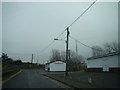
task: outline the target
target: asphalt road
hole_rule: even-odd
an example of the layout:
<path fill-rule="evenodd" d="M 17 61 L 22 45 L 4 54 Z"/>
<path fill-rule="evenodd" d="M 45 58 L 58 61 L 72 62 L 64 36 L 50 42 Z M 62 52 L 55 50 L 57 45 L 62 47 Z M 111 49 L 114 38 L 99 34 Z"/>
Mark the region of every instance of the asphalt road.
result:
<path fill-rule="evenodd" d="M 60 88 L 58 85 L 53 82 L 48 78 L 40 74 L 39 71 L 35 70 L 23 70 L 21 73 L 5 83 L 5 85 L 4 83 L 2 87 L 3 89 L 6 88 Z"/>

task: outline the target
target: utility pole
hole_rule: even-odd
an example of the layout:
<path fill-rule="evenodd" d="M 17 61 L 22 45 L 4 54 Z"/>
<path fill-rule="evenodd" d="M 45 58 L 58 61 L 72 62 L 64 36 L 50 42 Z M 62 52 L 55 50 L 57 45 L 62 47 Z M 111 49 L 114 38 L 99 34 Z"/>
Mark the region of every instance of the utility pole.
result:
<path fill-rule="evenodd" d="M 32 53 L 31 64 L 33 63 L 33 55 Z"/>
<path fill-rule="evenodd" d="M 38 61 L 37 59 L 37 63 L 38 65 Z"/>
<path fill-rule="evenodd" d="M 76 60 L 78 55 L 77 54 L 78 53 L 77 50 L 77 39 L 76 41 Z"/>
<path fill-rule="evenodd" d="M 68 46 L 69 36 L 70 32 L 69 31 L 69 27 L 67 27 L 67 34 L 66 47 L 66 77 L 68 73 L 67 65 L 68 61 Z"/>

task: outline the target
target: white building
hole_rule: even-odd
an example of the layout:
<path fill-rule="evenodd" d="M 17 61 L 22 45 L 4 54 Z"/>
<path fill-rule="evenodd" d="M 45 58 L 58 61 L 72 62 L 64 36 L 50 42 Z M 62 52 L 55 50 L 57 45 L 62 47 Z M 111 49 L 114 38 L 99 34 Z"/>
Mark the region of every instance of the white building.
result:
<path fill-rule="evenodd" d="M 86 61 L 87 66 L 87 70 L 90 71 L 96 71 L 94 70 L 99 71 L 120 71 L 120 59 L 119 61 L 120 54 L 114 52 L 114 53 L 109 54 L 95 57 L 88 58 Z"/>
<path fill-rule="evenodd" d="M 48 63 L 46 63 L 45 68 L 46 71 L 66 71 L 66 65 L 65 61 L 61 60 L 55 60 L 57 61 L 52 61 Z"/>

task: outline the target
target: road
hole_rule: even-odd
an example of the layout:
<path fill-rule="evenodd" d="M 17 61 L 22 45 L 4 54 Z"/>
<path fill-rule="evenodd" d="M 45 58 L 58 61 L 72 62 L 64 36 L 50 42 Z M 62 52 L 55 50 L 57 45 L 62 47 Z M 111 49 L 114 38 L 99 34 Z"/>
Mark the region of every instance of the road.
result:
<path fill-rule="evenodd" d="M 41 73 L 37 70 L 23 70 L 20 74 L 11 79 L 4 84 L 3 84 L 2 88 L 4 89 L 5 88 L 60 88 L 60 86 L 59 86 L 53 82 L 48 78 L 40 74 Z"/>

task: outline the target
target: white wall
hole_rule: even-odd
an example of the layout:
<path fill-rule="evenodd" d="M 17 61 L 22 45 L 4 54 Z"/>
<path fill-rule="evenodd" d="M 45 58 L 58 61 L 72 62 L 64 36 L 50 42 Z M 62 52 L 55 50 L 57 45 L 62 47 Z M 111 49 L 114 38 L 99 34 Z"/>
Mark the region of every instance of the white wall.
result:
<path fill-rule="evenodd" d="M 50 64 L 50 71 L 66 71 L 66 63 L 59 61 L 57 61 Z"/>
<path fill-rule="evenodd" d="M 112 56 L 101 58 L 90 60 L 86 60 L 87 66 L 87 68 L 99 68 L 105 66 L 105 65 L 109 67 L 120 67 L 120 65 L 118 63 L 118 55 L 113 55 L 115 56 Z"/>

